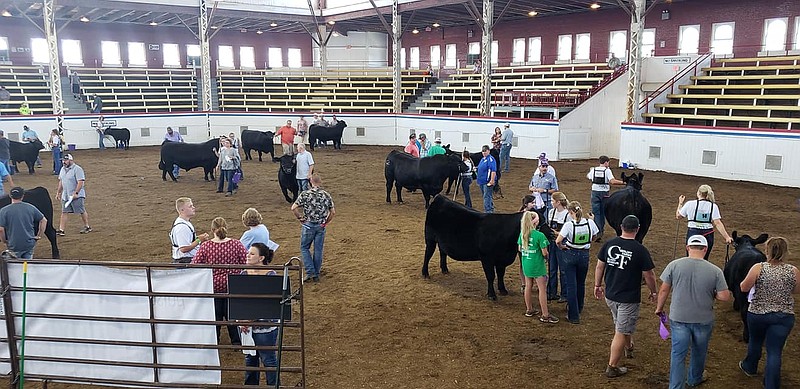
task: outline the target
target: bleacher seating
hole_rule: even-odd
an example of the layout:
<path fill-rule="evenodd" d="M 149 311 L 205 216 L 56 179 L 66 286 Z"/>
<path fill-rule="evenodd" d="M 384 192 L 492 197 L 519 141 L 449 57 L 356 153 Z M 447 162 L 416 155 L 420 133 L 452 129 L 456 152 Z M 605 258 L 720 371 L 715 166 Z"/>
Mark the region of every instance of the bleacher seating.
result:
<path fill-rule="evenodd" d="M 20 105 L 23 101 L 27 101 L 31 109 L 34 114 L 53 114 L 53 109 L 49 81 L 48 71 L 45 67 L 35 66 L 0 66 L 0 85 L 3 85 L 11 93 L 11 99 L 8 103 L 8 107 L 4 109 L 0 106 L 0 114 L 18 114 Z"/>
<path fill-rule="evenodd" d="M 567 64 L 563 65 L 548 65 L 501 67 L 494 67 L 491 75 L 493 94 L 499 92 L 553 92 L 577 95 L 592 88 L 614 71 L 605 64 Z M 472 73 L 472 69 L 459 69 L 457 73 L 450 75 L 443 86 L 439 87 L 437 91 L 431 94 L 430 99 L 424 100 L 424 106 L 418 109 L 423 114 L 480 115 L 479 105 L 481 100 L 480 87 L 480 74 Z"/>
<path fill-rule="evenodd" d="M 197 109 L 197 81 L 194 69 L 159 69 L 137 68 L 75 68 L 81 79 L 82 92 L 86 100 L 90 101 L 92 95 L 97 94 L 103 101 L 103 112 L 123 113 L 138 112 L 160 112 L 191 111 Z"/>
<path fill-rule="evenodd" d="M 692 77 L 694 84 L 678 86 L 682 92 L 668 95 L 670 103 L 654 105 L 660 112 L 643 114 L 651 123 L 687 125 L 716 126 L 753 128 L 800 129 L 800 56 L 783 56 L 779 57 L 744 58 L 719 59 L 712 67 L 702 69 L 706 74 Z"/>
<path fill-rule="evenodd" d="M 330 70 L 324 74 L 317 70 L 296 70 L 292 71 L 272 70 L 218 70 L 217 80 L 220 110 L 227 111 L 254 111 L 259 112 L 286 111 L 361 112 L 391 112 L 393 103 L 393 79 L 391 69 L 383 68 L 374 69 L 346 69 Z M 413 71 L 403 70 L 402 75 L 402 95 L 405 108 L 413 97 L 420 95 L 430 82 L 430 77 L 425 71 Z"/>

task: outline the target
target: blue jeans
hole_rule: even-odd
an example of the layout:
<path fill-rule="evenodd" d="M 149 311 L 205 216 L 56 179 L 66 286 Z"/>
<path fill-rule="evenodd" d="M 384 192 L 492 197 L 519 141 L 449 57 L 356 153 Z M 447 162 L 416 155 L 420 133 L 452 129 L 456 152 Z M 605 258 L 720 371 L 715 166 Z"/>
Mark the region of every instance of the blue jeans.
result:
<path fill-rule="evenodd" d="M 104 141 L 105 135 L 104 133 L 98 132 L 99 138 L 99 149 L 105 149 Z"/>
<path fill-rule="evenodd" d="M 461 176 L 461 181 L 462 191 L 464 196 L 465 202 L 464 204 L 468 207 L 472 208 L 472 204 L 470 192 L 470 186 L 472 181 L 473 181 L 471 176 Z"/>
<path fill-rule="evenodd" d="M 219 192 L 223 191 L 225 181 L 229 182 L 228 183 L 228 188 L 227 192 L 231 193 L 238 188 L 237 184 L 233 183 L 232 178 L 236 170 L 221 170 L 220 173 L 218 187 Z"/>
<path fill-rule="evenodd" d="M 31 249 L 23 251 L 15 251 L 17 258 L 22 259 L 32 259 L 34 250 L 32 247 Z"/>
<path fill-rule="evenodd" d="M 323 248 L 326 229 L 319 223 L 306 222 L 302 224 L 300 247 L 306 275 L 312 277 L 319 277 L 323 259 Z M 310 252 L 310 248 L 313 242 L 314 250 L 313 259 Z"/>
<path fill-rule="evenodd" d="M 484 212 L 489 213 L 494 213 L 493 196 L 493 187 L 491 187 L 486 184 L 479 184 L 480 189 L 482 193 L 484 208 Z"/>
<path fill-rule="evenodd" d="M 57 175 L 58 174 L 60 173 L 61 168 L 63 164 L 62 157 L 62 151 L 60 147 L 54 147 L 53 149 L 52 147 L 53 165 L 53 173 Z"/>
<path fill-rule="evenodd" d="M 597 226 L 599 231 L 597 236 L 599 237 L 603 234 L 605 223 L 604 207 L 602 202 L 603 198 L 608 197 L 610 193 L 607 191 L 591 191 L 591 206 L 592 212 L 594 216 L 594 221 Z"/>
<path fill-rule="evenodd" d="M 305 191 L 309 189 L 309 179 L 296 179 L 298 187 L 300 192 Z"/>
<path fill-rule="evenodd" d="M 264 367 L 276 367 L 277 363 L 276 352 L 272 350 L 257 350 L 257 355 L 245 355 L 245 366 L 250 367 L 259 367 L 259 360 Z M 272 331 L 264 333 L 252 333 L 254 341 L 256 346 L 275 346 L 277 342 L 278 328 Z M 246 371 L 244 385 L 259 385 L 260 375 L 260 371 Z M 266 381 L 267 385 L 275 385 L 277 376 L 276 372 L 266 372 Z"/>
<path fill-rule="evenodd" d="M 499 170 L 503 170 L 504 172 L 508 172 L 510 167 L 510 151 L 513 145 L 507 145 L 503 144 L 500 149 L 500 153 Z"/>
<path fill-rule="evenodd" d="M 686 238 L 688 242 L 688 238 L 694 235 L 703 235 L 707 240 L 708 246 L 704 258 L 706 260 L 708 260 L 712 249 L 714 245 L 714 230 L 690 228 L 687 228 Z M 687 254 L 688 257 L 688 251 Z"/>
<path fill-rule="evenodd" d="M 563 271 L 559 271 L 559 264 L 560 258 L 563 254 L 563 252 L 553 241 L 548 248 L 549 255 L 548 258 L 548 270 L 547 293 L 548 299 L 554 299 L 560 297 L 566 298 L 566 296 Z M 559 278 L 561 281 L 561 295 L 558 294 L 558 290 Z"/>
<path fill-rule="evenodd" d="M 702 380 L 709 342 L 711 337 L 713 326 L 713 322 L 703 323 L 687 323 L 670 320 L 672 345 L 671 347 L 670 376 L 669 389 L 683 389 L 687 383 L 691 386 L 699 384 Z M 691 353 L 689 362 L 688 379 L 687 381 L 685 358 L 691 347 Z"/>
<path fill-rule="evenodd" d="M 786 341 L 795 323 L 795 316 L 787 313 L 775 312 L 764 314 L 756 314 L 748 312 L 747 319 L 749 330 L 749 342 L 746 356 L 742 363 L 743 368 L 748 372 L 756 373 L 762 353 L 762 347 L 766 342 L 766 363 L 764 371 L 764 385 L 766 389 L 780 388 L 781 379 L 782 352 Z"/>
<path fill-rule="evenodd" d="M 573 321 L 580 320 L 580 314 L 584 306 L 585 294 L 585 283 L 589 266 L 589 250 L 582 250 L 570 249 L 561 251 L 559 258 L 559 265 L 560 269 L 563 274 L 563 284 L 566 290 L 566 296 L 568 307 L 568 320 Z"/>

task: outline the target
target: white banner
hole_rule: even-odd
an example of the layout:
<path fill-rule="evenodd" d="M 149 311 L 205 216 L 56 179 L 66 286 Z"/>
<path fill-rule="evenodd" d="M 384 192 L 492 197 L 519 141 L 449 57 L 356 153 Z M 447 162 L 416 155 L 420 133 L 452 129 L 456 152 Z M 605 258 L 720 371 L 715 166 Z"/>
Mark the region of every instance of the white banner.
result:
<path fill-rule="evenodd" d="M 32 341 L 28 337 L 45 337 L 94 339 L 107 341 L 152 342 L 150 324 L 107 321 L 71 320 L 27 317 L 26 321 L 25 374 L 120 380 L 143 382 L 155 382 L 155 374 L 152 368 L 103 365 L 105 361 L 118 362 L 154 363 L 152 346 L 105 345 L 65 342 Z M 86 289 L 110 291 L 146 292 L 148 288 L 144 269 L 125 270 L 96 266 L 28 264 L 28 288 Z M 148 297 L 67 293 L 29 292 L 27 294 L 27 313 L 148 319 L 150 315 Z M 211 269 L 152 270 L 152 287 L 154 292 L 195 293 L 213 293 Z M 157 297 L 154 301 L 154 318 L 169 319 L 191 321 L 214 321 L 213 298 Z M 176 325 L 158 324 L 155 329 L 156 342 L 201 345 L 213 345 L 217 342 L 215 325 Z M 219 366 L 218 350 L 212 349 L 174 348 L 160 347 L 157 351 L 157 362 L 162 364 Z M 220 372 L 212 370 L 159 369 L 157 382 L 170 383 L 218 384 L 222 381 Z M 22 287 L 22 264 L 10 264 L 8 268 L 11 286 Z M 72 363 L 28 360 L 32 357 L 71 358 L 87 360 L 92 363 Z M 14 292 L 11 297 L 14 310 L 18 312 L 22 310 L 22 292 Z M 9 357 L 8 343 L 3 343 L 0 347 L 0 357 Z M 15 318 L 16 335 L 21 335 L 22 318 Z M 0 367 L 0 374 L 10 373 L 10 365 L 4 362 Z M 6 327 L 0 324 L 0 336 L 6 337 Z"/>

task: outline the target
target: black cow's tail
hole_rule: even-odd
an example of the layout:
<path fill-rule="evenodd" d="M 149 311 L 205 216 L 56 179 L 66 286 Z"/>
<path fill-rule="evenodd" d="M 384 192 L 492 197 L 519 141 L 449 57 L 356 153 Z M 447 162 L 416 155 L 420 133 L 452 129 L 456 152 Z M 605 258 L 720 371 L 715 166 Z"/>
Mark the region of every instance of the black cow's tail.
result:
<path fill-rule="evenodd" d="M 166 166 L 164 161 L 162 160 L 160 160 L 158 164 L 159 171 L 160 170 L 165 170 L 165 166 Z"/>

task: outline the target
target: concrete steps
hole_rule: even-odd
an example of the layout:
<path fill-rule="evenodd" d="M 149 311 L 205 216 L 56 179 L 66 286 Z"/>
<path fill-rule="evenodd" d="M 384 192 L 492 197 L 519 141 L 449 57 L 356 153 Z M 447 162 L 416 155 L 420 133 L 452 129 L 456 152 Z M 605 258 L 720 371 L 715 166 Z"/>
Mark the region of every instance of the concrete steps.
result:
<path fill-rule="evenodd" d="M 416 114 L 419 113 L 418 107 L 419 109 L 425 106 L 423 101 L 430 98 L 431 93 L 436 92 L 440 86 L 445 85 L 444 78 L 439 78 L 436 83 L 430 84 L 426 90 L 419 96 L 416 99 L 412 100 L 408 108 L 404 110 L 404 113 L 412 113 Z"/>

